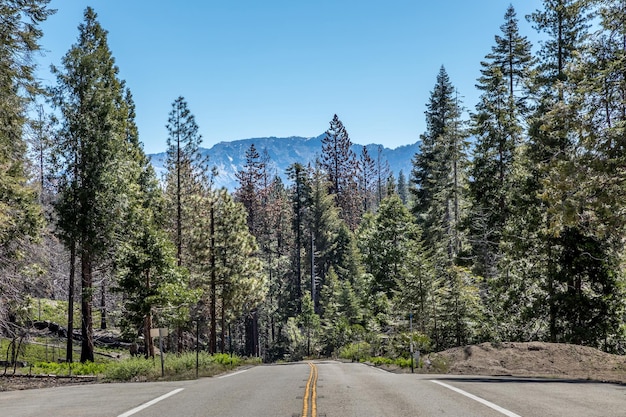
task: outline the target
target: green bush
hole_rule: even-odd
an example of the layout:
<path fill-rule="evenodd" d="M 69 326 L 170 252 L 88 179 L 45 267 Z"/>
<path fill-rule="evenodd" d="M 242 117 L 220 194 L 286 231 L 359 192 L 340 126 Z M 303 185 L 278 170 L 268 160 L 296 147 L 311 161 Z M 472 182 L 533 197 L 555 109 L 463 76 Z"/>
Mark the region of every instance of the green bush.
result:
<path fill-rule="evenodd" d="M 45 362 L 38 362 L 33 367 L 32 371 L 34 374 L 63 375 L 70 375 L 70 367 L 68 363 Z M 101 363 L 85 362 L 87 363 L 71 363 L 71 375 L 93 375 L 95 376 L 103 374 L 107 368 L 107 364 Z"/>
<path fill-rule="evenodd" d="M 407 358 L 399 357 L 401 358 L 397 358 L 394 360 L 394 364 L 401 367 L 402 368 L 407 368 L 411 367 L 411 358 Z M 413 363 L 415 367 L 415 362 L 413 362 Z"/>
<path fill-rule="evenodd" d="M 154 378 L 160 375 L 160 369 L 157 369 L 156 362 L 151 359 L 139 358 L 131 358 L 117 362 L 111 362 L 107 367 L 104 374 L 107 379 L 119 381 L 128 381 L 136 379 L 140 377 L 150 378 Z"/>
<path fill-rule="evenodd" d="M 389 358 L 381 357 L 373 357 L 367 360 L 376 366 L 387 365 L 389 365 L 393 363 L 393 360 Z"/>
<path fill-rule="evenodd" d="M 370 357 L 371 353 L 371 347 L 369 343 L 362 341 L 363 342 L 352 343 L 343 347 L 339 351 L 339 356 L 340 358 L 354 361 L 355 360 L 360 362 L 365 360 Z"/>

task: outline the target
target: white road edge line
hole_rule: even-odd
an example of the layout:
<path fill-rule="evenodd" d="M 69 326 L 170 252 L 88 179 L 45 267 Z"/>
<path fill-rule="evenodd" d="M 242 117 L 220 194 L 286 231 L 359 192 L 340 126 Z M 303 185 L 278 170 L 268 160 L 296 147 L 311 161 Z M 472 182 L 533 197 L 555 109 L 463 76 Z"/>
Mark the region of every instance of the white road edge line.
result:
<path fill-rule="evenodd" d="M 435 380 L 430 381 L 434 383 L 442 386 L 465 396 L 476 401 L 505 415 L 509 417 L 521 417 L 521 416 L 503 408 L 486 400 L 455 387 L 439 381 Z"/>
<path fill-rule="evenodd" d="M 242 370 L 231 373 L 218 377 L 218 379 L 226 378 L 229 377 L 246 372 L 249 369 L 245 369 L 243 370 Z"/>
<path fill-rule="evenodd" d="M 179 388 L 152 400 L 141 405 L 116 417 L 128 417 L 141 411 L 163 400 L 180 392 L 184 390 L 184 388 Z"/>

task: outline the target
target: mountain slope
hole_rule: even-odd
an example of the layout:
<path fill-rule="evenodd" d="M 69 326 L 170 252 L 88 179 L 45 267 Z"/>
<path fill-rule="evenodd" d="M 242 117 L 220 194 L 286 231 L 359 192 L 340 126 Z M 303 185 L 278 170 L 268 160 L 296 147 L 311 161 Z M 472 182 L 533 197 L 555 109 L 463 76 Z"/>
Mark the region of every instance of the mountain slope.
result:
<path fill-rule="evenodd" d="M 316 157 L 321 154 L 323 135 L 311 138 L 297 137 L 278 138 L 274 137 L 245 139 L 228 142 L 221 142 L 208 149 L 201 147 L 201 153 L 209 155 L 209 163 L 211 167 L 216 166 L 219 174 L 215 181 L 217 187 L 224 187 L 233 192 L 238 184 L 235 174 L 242 169 L 245 162 L 245 153 L 253 143 L 261 155 L 266 151 L 269 155 L 270 163 L 270 170 L 276 173 L 287 183 L 285 172 L 288 166 L 296 162 L 303 164 L 314 163 Z M 406 145 L 395 149 L 383 148 L 382 157 L 388 161 L 392 172 L 397 176 L 401 169 L 408 179 L 411 169 L 411 160 L 419 148 L 419 142 L 411 145 Z M 166 155 L 164 151 L 163 153 L 149 155 L 157 173 L 161 174 L 165 172 L 164 166 Z M 376 159 L 378 155 L 378 144 L 366 145 L 372 158 Z M 353 145 L 353 149 L 358 158 L 362 150 L 363 145 Z"/>

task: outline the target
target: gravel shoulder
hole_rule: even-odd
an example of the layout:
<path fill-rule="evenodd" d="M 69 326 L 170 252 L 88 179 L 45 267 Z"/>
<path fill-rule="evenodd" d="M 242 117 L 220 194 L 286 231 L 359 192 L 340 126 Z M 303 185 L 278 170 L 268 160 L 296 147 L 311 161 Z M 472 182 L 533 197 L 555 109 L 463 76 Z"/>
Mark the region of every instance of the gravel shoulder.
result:
<path fill-rule="evenodd" d="M 626 385 L 626 356 L 609 354 L 593 348 L 569 344 L 558 344 L 538 342 L 518 343 L 508 342 L 499 344 L 487 343 L 455 348 L 438 353 L 429 355 L 431 360 L 443 360 L 447 365 L 449 374 L 470 375 L 536 377 L 588 380 L 621 383 Z"/>

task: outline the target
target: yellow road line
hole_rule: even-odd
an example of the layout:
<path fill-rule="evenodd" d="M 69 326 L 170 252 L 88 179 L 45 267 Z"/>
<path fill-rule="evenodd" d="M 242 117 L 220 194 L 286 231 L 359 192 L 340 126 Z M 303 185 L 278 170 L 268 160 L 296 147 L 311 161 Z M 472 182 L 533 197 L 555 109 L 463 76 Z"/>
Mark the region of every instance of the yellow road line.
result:
<path fill-rule="evenodd" d="M 311 417 L 317 417 L 317 408 L 316 404 L 317 398 L 317 392 L 316 387 L 318 376 L 317 368 L 312 362 L 308 362 L 310 368 L 310 372 L 308 380 L 306 385 L 305 392 L 303 400 L 303 409 L 301 417 L 308 417 L 309 407 L 309 398 L 311 401 Z"/>
<path fill-rule="evenodd" d="M 314 377 L 312 389 L 312 398 L 311 403 L 312 401 L 311 410 L 311 417 L 317 417 L 317 386 L 318 374 L 318 370 L 315 364 L 311 364 L 312 368 L 314 372 Z"/>

